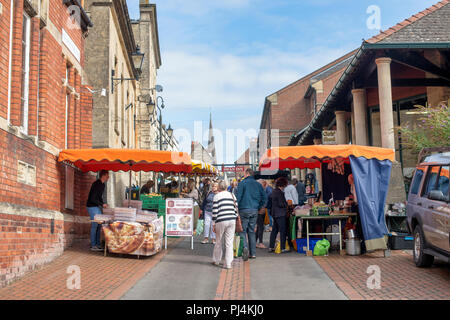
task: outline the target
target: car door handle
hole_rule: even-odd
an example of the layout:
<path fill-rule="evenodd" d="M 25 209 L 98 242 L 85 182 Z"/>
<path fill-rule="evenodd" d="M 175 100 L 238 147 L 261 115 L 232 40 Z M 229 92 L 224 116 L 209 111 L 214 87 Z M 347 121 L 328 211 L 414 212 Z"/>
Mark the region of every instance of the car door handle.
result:
<path fill-rule="evenodd" d="M 432 205 L 428 206 L 428 209 L 434 209 L 434 207 L 435 206 Z"/>
<path fill-rule="evenodd" d="M 418 206 L 422 206 L 422 203 L 418 202 L 420 203 L 417 203 Z"/>

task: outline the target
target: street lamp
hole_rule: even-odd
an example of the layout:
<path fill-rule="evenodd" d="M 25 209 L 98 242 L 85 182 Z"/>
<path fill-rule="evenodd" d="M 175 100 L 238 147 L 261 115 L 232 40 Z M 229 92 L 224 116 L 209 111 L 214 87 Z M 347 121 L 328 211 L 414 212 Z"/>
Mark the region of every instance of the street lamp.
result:
<path fill-rule="evenodd" d="M 114 78 L 115 74 L 115 70 L 113 68 L 111 71 L 111 93 L 114 93 L 114 88 L 115 84 L 114 81 L 139 81 L 139 75 L 141 74 L 142 70 L 142 66 L 145 54 L 140 52 L 140 49 L 139 44 L 136 48 L 136 51 L 131 54 L 132 59 L 134 67 L 136 71 L 136 75 L 135 78 Z"/>

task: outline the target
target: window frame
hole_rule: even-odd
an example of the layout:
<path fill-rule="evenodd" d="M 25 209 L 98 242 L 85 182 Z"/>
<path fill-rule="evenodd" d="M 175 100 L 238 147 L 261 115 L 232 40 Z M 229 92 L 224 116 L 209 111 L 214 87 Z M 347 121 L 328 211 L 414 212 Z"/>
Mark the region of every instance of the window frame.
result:
<path fill-rule="evenodd" d="M 22 43 L 22 55 L 21 78 L 21 120 L 21 124 L 20 128 L 23 134 L 28 134 L 29 107 L 29 98 L 30 58 L 31 36 L 31 17 L 25 12 L 23 12 L 23 24 L 22 28 L 23 32 L 26 31 L 26 35 L 22 34 L 21 45 Z M 25 57 L 22 56 L 25 54 Z"/>
<path fill-rule="evenodd" d="M 428 187 L 428 183 L 432 173 L 434 173 L 432 171 L 434 167 L 438 167 L 439 168 L 437 173 L 436 174 L 436 179 L 434 183 L 434 185 L 429 191 L 435 190 L 437 183 L 439 179 L 438 179 L 442 166 L 443 165 L 429 165 L 428 168 L 424 183 L 423 184 L 420 196 L 428 198 L 428 194 L 429 192 L 426 193 Z"/>

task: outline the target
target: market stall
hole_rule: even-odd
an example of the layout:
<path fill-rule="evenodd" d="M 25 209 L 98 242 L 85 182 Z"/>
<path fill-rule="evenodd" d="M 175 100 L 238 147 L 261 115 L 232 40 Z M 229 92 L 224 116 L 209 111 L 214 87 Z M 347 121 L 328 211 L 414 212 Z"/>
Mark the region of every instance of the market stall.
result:
<path fill-rule="evenodd" d="M 169 172 L 174 173 L 191 172 L 192 168 L 191 160 L 188 154 L 181 152 L 129 149 L 77 149 L 61 151 L 58 161 L 74 166 L 83 172 L 97 172 L 102 170 L 130 172 L 130 184 L 128 200 L 124 201 L 123 207 L 104 209 L 103 214 L 95 217 L 94 222 L 101 224 L 105 237 L 105 256 L 107 251 L 114 253 L 149 256 L 158 253 L 162 247 L 163 232 L 165 223 L 161 213 L 144 210 L 142 201 L 131 200 L 131 173 L 140 171 L 149 172 Z"/>
<path fill-rule="evenodd" d="M 361 226 L 367 250 L 387 249 L 386 242 L 386 237 L 388 233 L 384 217 L 384 207 L 389 184 L 392 163 L 395 159 L 394 150 L 382 148 L 352 145 L 315 145 L 309 146 L 278 147 L 267 150 L 260 162 L 260 171 L 285 169 L 306 168 L 310 169 L 321 168 L 322 172 L 329 171 L 329 184 L 334 187 L 335 193 L 339 193 L 344 187 L 344 182 L 350 173 L 353 174 L 354 187 L 356 195 Z M 295 224 L 295 219 L 304 219 L 309 221 L 311 216 L 321 216 L 325 219 L 345 218 L 350 215 L 354 215 L 351 211 L 351 198 L 343 201 L 335 201 L 335 194 L 331 192 L 325 201 L 313 203 L 309 202 L 310 208 L 298 208 L 293 218 Z M 340 228 L 339 231 L 333 232 L 311 233 L 307 231 L 307 250 L 310 250 L 309 241 L 309 235 L 339 235 L 340 249 L 342 249 L 342 232 Z M 350 187 L 345 184 L 346 189 Z"/>

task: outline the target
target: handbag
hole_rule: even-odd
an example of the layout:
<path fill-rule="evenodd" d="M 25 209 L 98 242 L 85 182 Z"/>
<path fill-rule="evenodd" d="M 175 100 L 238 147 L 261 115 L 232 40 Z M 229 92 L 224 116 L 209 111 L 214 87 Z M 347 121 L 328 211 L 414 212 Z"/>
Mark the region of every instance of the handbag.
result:
<path fill-rule="evenodd" d="M 236 233 L 240 233 L 244 231 L 243 230 L 241 219 L 239 213 L 237 216 L 235 230 Z"/>
<path fill-rule="evenodd" d="M 242 222 L 240 216 L 238 212 L 238 208 L 234 195 L 232 195 L 234 203 L 235 209 L 236 214 L 237 212 L 237 217 L 236 221 L 235 230 L 236 233 L 240 233 L 243 232 Z"/>

